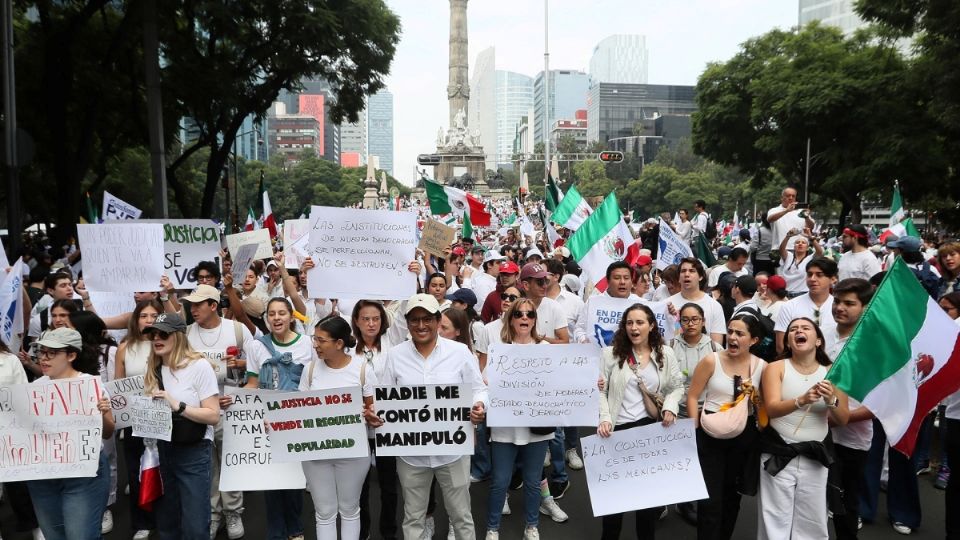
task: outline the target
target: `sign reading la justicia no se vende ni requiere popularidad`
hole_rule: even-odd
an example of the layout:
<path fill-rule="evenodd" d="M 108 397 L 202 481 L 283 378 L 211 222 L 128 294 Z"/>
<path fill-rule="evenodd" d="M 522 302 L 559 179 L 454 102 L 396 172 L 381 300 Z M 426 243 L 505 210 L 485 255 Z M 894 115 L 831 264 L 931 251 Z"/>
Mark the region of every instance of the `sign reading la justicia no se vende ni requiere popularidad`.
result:
<path fill-rule="evenodd" d="M 470 419 L 470 414 L 473 403 L 473 391 L 469 385 L 419 385 L 415 386 L 377 386 L 375 393 L 375 403 L 378 417 L 385 423 L 375 432 L 376 452 L 378 456 L 414 456 L 469 455 L 474 451 L 474 433 Z"/>
<path fill-rule="evenodd" d="M 497 343 L 490 346 L 487 366 L 490 406 L 487 416 L 487 424 L 492 427 L 520 427 L 597 426 L 599 418 L 599 392 L 598 388 L 600 348 L 590 344 L 544 345 L 518 345 Z"/>
<path fill-rule="evenodd" d="M 369 455 L 365 424 L 362 416 L 363 403 L 359 386 L 342 388 L 274 394 L 262 397 L 265 405 L 265 419 L 270 432 L 270 447 L 272 460 L 276 462 L 298 462 L 314 460 L 365 457 Z"/>
<path fill-rule="evenodd" d="M 310 214 L 309 253 L 315 265 L 307 274 L 308 293 L 311 298 L 363 298 L 385 300 L 406 299 L 416 293 L 416 277 L 406 269 L 414 259 L 416 246 L 416 214 L 409 212 L 400 212 L 323 207 L 313 206 Z"/>

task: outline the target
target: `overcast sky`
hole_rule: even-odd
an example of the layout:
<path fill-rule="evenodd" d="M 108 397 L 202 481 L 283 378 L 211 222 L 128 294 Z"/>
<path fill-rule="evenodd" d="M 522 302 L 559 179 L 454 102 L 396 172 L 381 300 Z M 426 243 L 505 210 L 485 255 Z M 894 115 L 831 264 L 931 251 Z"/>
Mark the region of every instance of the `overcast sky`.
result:
<path fill-rule="evenodd" d="M 776 27 L 787 29 L 797 24 L 798 12 L 797 0 L 551 0 L 549 4 L 550 69 L 578 69 L 587 72 L 593 47 L 602 39 L 613 34 L 645 34 L 649 57 L 648 81 L 652 84 L 693 85 L 708 62 L 725 60 L 735 54 L 742 42 Z M 435 152 L 437 128 L 448 129 L 446 89 L 448 74 L 449 3 L 444 0 L 386 0 L 388 4 L 401 19 L 402 33 L 387 84 L 394 97 L 394 177 L 412 185 L 417 154 Z M 534 75 L 544 68 L 544 4 L 542 0 L 470 0 L 468 5 L 469 57 L 471 72 L 478 53 L 488 47 L 496 47 L 496 68 Z"/>

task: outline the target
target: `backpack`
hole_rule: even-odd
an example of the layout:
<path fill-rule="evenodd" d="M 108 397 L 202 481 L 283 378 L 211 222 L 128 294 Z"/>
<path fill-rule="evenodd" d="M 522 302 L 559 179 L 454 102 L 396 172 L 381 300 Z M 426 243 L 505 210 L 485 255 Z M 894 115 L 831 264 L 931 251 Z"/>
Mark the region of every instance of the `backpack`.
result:
<path fill-rule="evenodd" d="M 301 376 L 304 368 L 303 364 L 295 362 L 290 352 L 278 353 L 272 341 L 272 336 L 268 334 L 257 339 L 270 353 L 271 357 L 259 367 L 258 388 L 263 389 L 286 391 L 298 391 Z"/>
<path fill-rule="evenodd" d="M 750 348 L 750 352 L 754 355 L 768 362 L 774 361 L 777 355 L 775 339 L 774 322 L 769 316 L 765 315 L 757 309 L 752 307 L 744 307 L 737 312 L 737 314 L 745 313 L 757 319 L 764 332 L 764 335 L 759 342 Z"/>
<path fill-rule="evenodd" d="M 708 212 L 707 215 L 707 220 L 706 229 L 704 233 L 708 240 L 714 240 L 717 235 L 717 230 L 716 223 L 712 217 Z"/>
<path fill-rule="evenodd" d="M 925 260 L 920 270 L 910 267 L 920 283 L 929 295 L 929 296 L 935 300 L 937 299 L 939 292 L 940 279 L 931 269 L 929 261 Z"/>

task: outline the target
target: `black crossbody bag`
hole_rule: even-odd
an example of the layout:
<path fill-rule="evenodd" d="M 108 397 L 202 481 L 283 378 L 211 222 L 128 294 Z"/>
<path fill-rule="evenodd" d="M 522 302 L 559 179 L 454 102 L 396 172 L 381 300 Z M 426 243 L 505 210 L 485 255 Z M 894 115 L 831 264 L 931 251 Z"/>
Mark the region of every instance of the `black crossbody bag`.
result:
<path fill-rule="evenodd" d="M 174 413 L 172 416 L 172 430 L 170 443 L 177 445 L 187 445 L 199 443 L 204 439 L 207 431 L 207 425 L 195 422 L 179 414 Z M 164 390 L 161 369 L 157 368 L 156 375 L 159 389 Z"/>

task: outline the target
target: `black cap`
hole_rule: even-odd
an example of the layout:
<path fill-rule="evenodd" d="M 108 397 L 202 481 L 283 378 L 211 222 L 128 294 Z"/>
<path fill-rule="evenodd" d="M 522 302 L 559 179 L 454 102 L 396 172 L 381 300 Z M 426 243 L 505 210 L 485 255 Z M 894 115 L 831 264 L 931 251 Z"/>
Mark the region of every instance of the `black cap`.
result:
<path fill-rule="evenodd" d="M 176 313 L 163 313 L 158 315 L 153 324 L 152 324 L 144 330 L 157 330 L 168 333 L 179 332 L 185 332 L 186 329 L 186 325 L 183 319 Z"/>
<path fill-rule="evenodd" d="M 735 282 L 735 286 L 741 291 L 741 294 L 747 297 L 753 296 L 757 291 L 758 286 L 755 277 L 748 275 L 738 276 Z"/>

